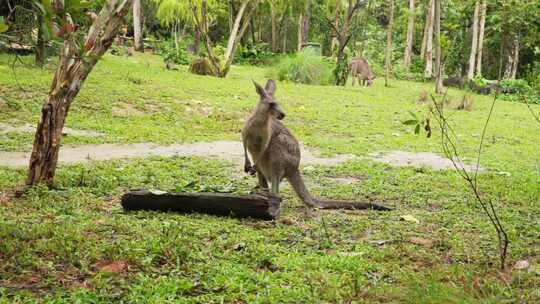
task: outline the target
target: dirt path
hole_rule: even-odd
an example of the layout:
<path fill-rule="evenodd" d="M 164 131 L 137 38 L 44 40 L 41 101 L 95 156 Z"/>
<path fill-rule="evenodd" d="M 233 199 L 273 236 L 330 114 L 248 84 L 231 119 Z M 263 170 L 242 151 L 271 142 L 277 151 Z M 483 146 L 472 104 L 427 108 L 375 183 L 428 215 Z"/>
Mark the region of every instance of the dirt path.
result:
<path fill-rule="evenodd" d="M 105 160 L 153 156 L 193 156 L 218 158 L 227 160 L 241 167 L 243 163 L 243 150 L 241 142 L 233 141 L 217 141 L 215 142 L 203 142 L 183 144 L 161 145 L 148 143 L 126 144 L 105 144 L 73 146 L 65 146 L 61 148 L 59 162 L 63 164 L 69 163 L 86 162 L 93 160 Z M 376 154 L 368 158 L 360 158 L 350 154 L 339 154 L 333 157 L 320 157 L 318 152 L 313 149 L 302 147 L 302 166 L 320 165 L 325 166 L 335 166 L 352 159 L 368 159 L 396 166 L 427 167 L 436 170 L 455 169 L 451 161 L 436 154 L 428 152 L 417 153 L 401 151 L 393 151 L 382 154 Z M 28 165 L 30 152 L 0 152 L 0 166 L 15 167 L 24 167 Z M 464 168 L 468 171 L 474 171 L 476 166 L 464 164 Z M 481 167 L 479 171 L 485 171 Z"/>
<path fill-rule="evenodd" d="M 241 166 L 243 163 L 243 150 L 241 142 L 231 141 L 218 141 L 214 142 L 201 142 L 189 144 L 180 144 L 166 145 L 162 146 L 148 143 L 128 144 L 106 144 L 73 146 L 65 146 L 60 149 L 59 163 L 66 163 L 87 162 L 91 160 L 105 160 L 151 156 L 190 156 L 213 157 L 224 159 L 232 162 Z M 330 158 L 320 157 L 316 155 L 316 151 L 302 147 L 302 165 L 317 165 L 334 166 L 346 161 L 356 158 L 352 155 L 341 154 Z M 0 152 L 0 166 L 17 167 L 23 167 L 28 165 L 30 152 Z"/>

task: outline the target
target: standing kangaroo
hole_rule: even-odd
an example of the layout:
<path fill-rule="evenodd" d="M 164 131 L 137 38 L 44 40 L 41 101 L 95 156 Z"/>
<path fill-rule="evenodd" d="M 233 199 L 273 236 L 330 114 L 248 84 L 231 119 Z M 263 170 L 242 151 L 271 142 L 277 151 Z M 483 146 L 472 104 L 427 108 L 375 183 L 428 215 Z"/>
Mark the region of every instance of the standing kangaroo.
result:
<path fill-rule="evenodd" d="M 306 206 L 324 209 L 362 209 L 391 210 L 386 207 L 370 203 L 359 203 L 346 201 L 324 200 L 312 197 L 305 185 L 299 170 L 301 156 L 299 143 L 281 121 L 286 116 L 275 99 L 276 83 L 269 79 L 264 89 L 254 81 L 256 91 L 260 97 L 259 102 L 246 122 L 242 131 L 242 136 L 245 160 L 244 167 L 245 173 L 257 174 L 260 189 L 268 189 L 268 180 L 272 184 L 271 193 L 279 196 L 279 184 L 284 178 L 288 180 L 296 193 Z M 248 156 L 248 151 L 253 160 L 253 166 Z"/>

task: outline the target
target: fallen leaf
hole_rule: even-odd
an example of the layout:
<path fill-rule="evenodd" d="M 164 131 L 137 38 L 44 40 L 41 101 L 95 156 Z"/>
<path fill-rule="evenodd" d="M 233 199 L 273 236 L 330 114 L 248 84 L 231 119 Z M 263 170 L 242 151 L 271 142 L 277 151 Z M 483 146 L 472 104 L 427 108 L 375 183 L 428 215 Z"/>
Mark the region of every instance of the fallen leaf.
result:
<path fill-rule="evenodd" d="M 409 241 L 411 243 L 416 245 L 420 245 L 425 247 L 430 248 L 433 246 L 433 240 L 429 239 L 422 238 L 416 237 L 411 237 Z"/>
<path fill-rule="evenodd" d="M 123 271 L 127 268 L 128 264 L 126 261 L 118 260 L 120 261 L 100 261 L 93 265 L 97 270 L 103 272 L 118 273 Z"/>
<path fill-rule="evenodd" d="M 411 215 L 403 215 L 399 218 L 402 220 L 410 222 L 419 223 L 421 222 L 413 216 Z"/>
<path fill-rule="evenodd" d="M 516 269 L 520 270 L 527 269 L 530 265 L 530 263 L 526 260 L 520 260 L 516 262 L 513 268 Z"/>

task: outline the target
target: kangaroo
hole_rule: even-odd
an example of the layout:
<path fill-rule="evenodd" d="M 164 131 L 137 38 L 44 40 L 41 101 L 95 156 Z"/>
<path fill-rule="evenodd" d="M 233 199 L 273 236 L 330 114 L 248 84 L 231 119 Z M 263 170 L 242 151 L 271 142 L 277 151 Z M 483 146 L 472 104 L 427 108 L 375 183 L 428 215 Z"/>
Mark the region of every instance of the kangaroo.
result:
<path fill-rule="evenodd" d="M 361 57 L 357 57 L 352 59 L 350 65 L 349 63 L 349 68 L 352 74 L 352 86 L 354 86 L 355 80 L 357 77 L 359 85 L 363 85 L 368 86 L 372 85 L 375 76 L 368 63 L 367 60 Z"/>
<path fill-rule="evenodd" d="M 370 203 L 359 203 L 346 201 L 324 200 L 312 197 L 305 185 L 299 170 L 299 166 L 301 158 L 299 142 L 284 125 L 282 121 L 286 115 L 280 107 L 275 97 L 276 85 L 272 79 L 267 81 L 265 88 L 253 81 L 260 100 L 242 129 L 242 138 L 245 158 L 244 171 L 252 175 L 256 173 L 260 189 L 269 190 L 268 180 L 271 184 L 271 193 L 279 196 L 279 186 L 282 179 L 287 179 L 296 193 L 305 205 L 312 208 L 329 209 L 362 209 L 391 210 L 386 207 Z M 248 151 L 253 161 L 253 166 L 248 156 Z"/>

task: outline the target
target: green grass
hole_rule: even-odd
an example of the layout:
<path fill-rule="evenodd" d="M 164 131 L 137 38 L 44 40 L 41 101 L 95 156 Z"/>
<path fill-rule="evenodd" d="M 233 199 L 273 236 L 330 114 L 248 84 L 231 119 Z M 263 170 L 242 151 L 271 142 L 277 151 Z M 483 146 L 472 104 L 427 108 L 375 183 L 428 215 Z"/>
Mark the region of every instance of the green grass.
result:
<path fill-rule="evenodd" d="M 275 223 L 216 217 L 198 214 L 186 215 L 151 212 L 123 213 L 117 199 L 128 188 L 184 189 L 192 192 L 226 187 L 238 192 L 248 191 L 256 184 L 253 178 L 240 177 L 234 164 L 199 158 L 144 158 L 59 167 L 56 190 L 32 189 L 19 199 L 11 196 L 13 190 L 24 183 L 25 169 L 0 168 L 0 303 L 223 303 L 342 303 L 389 302 L 416 303 L 535 303 L 540 301 L 540 186 L 539 126 L 522 103 L 498 102 L 488 130 L 481 164 L 492 171 L 480 176 L 482 194 L 497 203 L 511 240 L 509 266 L 524 258 L 532 265 L 526 270 L 498 271 L 494 232 L 458 175 L 450 171 L 394 167 L 360 159 L 335 167 L 315 167 L 304 171 L 309 188 L 318 196 L 341 198 L 369 198 L 396 208 L 386 213 L 367 211 L 318 212 L 308 217 L 288 186 L 284 188 L 283 219 Z M 228 139 L 239 140 L 242 123 L 257 100 L 250 78 L 264 83 L 267 69 L 235 65 L 226 80 L 192 75 L 183 68 L 178 72 L 165 71 L 161 59 L 147 54 L 127 58 L 106 56 L 91 74 L 72 107 L 66 125 L 72 128 L 96 130 L 105 134 L 101 137 L 66 137 L 66 144 L 151 142 L 172 143 Z M 427 114 L 427 106 L 417 102 L 422 90 L 432 91 L 433 85 L 393 80 L 389 89 L 379 79 L 371 88 L 314 86 L 278 82 L 277 96 L 288 116 L 284 121 L 303 144 L 320 149 L 324 154 L 351 153 L 362 157 L 378 151 L 404 150 L 440 152 L 440 136 L 436 130 L 432 139 L 417 135 L 401 122 L 409 118 L 408 111 Z M 0 54 L 0 122 L 17 121 L 36 124 L 54 72 L 19 65 L 13 75 L 10 64 L 14 58 Z M 460 142 L 462 154 L 473 158 L 491 98 L 474 95 L 472 112 L 448 110 Z M 0 150 L 27 151 L 31 148 L 32 134 L 0 134 Z M 129 266 L 117 274 L 97 270 L 96 262 L 123 261 Z M 330 177 L 355 176 L 362 181 L 349 185 L 337 184 Z M 432 247 L 411 244 L 411 236 L 432 240 Z M 450 100 L 459 101 L 464 92 L 450 89 Z M 401 215 L 414 215 L 420 224 L 399 220 Z"/>

